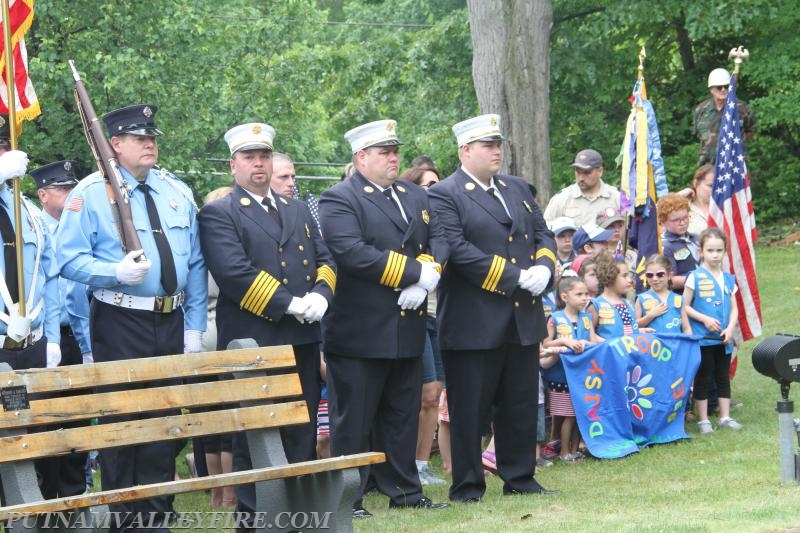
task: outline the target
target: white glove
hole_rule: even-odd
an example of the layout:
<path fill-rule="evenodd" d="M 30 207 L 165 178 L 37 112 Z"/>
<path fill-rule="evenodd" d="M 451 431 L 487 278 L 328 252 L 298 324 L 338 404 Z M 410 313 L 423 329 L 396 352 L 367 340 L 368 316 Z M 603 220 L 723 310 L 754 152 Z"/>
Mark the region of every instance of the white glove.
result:
<path fill-rule="evenodd" d="M 298 297 L 293 297 L 287 309 L 286 313 L 295 317 L 301 324 L 304 323 L 305 315 L 307 309 L 309 304 L 308 301 Z"/>
<path fill-rule="evenodd" d="M 11 150 L 0 155 L 0 180 L 5 181 L 12 178 L 24 176 L 26 174 L 29 161 L 27 154 L 19 150 Z"/>
<path fill-rule="evenodd" d="M 530 287 L 525 289 L 530 291 L 535 296 L 539 295 L 546 289 L 551 277 L 550 269 L 542 265 L 534 265 L 527 270 L 531 273 L 530 282 Z"/>
<path fill-rule="evenodd" d="M 14 303 L 9 313 L 9 320 L 6 335 L 14 341 L 19 342 L 26 338 L 30 334 L 31 320 L 29 314 L 24 317 L 20 316 L 18 312 L 18 304 Z"/>
<path fill-rule="evenodd" d="M 82 360 L 83 364 L 93 364 L 94 362 L 93 358 L 93 354 L 91 351 L 82 354 Z"/>
<path fill-rule="evenodd" d="M 398 299 L 398 304 L 403 310 L 415 309 L 419 308 L 424 302 L 428 294 L 426 290 L 418 284 L 414 284 L 409 286 L 402 290 Z"/>
<path fill-rule="evenodd" d="M 151 267 L 150 260 L 145 260 L 138 262 L 134 260 L 144 254 L 143 250 L 135 250 L 128 253 L 121 262 L 117 264 L 116 271 L 116 277 L 119 283 L 126 285 L 137 285 L 143 283 Z"/>
<path fill-rule="evenodd" d="M 421 262 L 421 271 L 419 280 L 416 284 L 428 292 L 434 291 L 440 279 L 440 275 L 435 268 L 440 265 L 436 263 L 428 262 Z"/>
<path fill-rule="evenodd" d="M 328 307 L 328 301 L 321 294 L 312 292 L 305 295 L 302 299 L 307 305 L 307 308 L 304 314 L 304 318 L 306 322 L 311 323 L 321 320 Z"/>
<path fill-rule="evenodd" d="M 47 368 L 53 368 L 58 367 L 61 361 L 61 352 L 60 345 L 56 343 L 47 343 L 46 347 L 47 359 Z"/>
<path fill-rule="evenodd" d="M 529 290 L 532 282 L 531 272 L 526 269 L 525 270 L 521 270 L 518 282 L 518 286 L 524 290 Z"/>
<path fill-rule="evenodd" d="M 196 353 L 202 351 L 201 344 L 202 332 L 198 330 L 184 330 L 184 353 Z"/>

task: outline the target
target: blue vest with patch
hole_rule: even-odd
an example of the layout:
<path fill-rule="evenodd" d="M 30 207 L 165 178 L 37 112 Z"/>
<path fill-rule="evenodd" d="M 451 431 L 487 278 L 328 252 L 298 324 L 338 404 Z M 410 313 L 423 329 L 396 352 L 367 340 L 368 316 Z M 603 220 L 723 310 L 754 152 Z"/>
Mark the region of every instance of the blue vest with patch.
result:
<path fill-rule="evenodd" d="M 735 288 L 735 275 L 723 272 L 723 287 L 719 286 L 718 282 L 710 272 L 704 268 L 699 267 L 690 274 L 694 276 L 694 295 L 691 307 L 705 315 L 710 316 L 718 320 L 722 329 L 726 328 L 730 318 L 731 306 L 731 297 Z M 722 344 L 719 332 L 710 332 L 701 322 L 690 319 L 690 323 L 694 334 L 706 337 L 716 337 L 718 340 L 704 338 L 699 341 L 701 346 Z M 731 354 L 734 346 L 730 342 L 726 347 L 726 353 Z"/>
<path fill-rule="evenodd" d="M 591 314 L 581 311 L 579 314 L 577 322 L 577 330 L 573 329 L 573 324 L 570 318 L 566 314 L 564 310 L 553 311 L 552 317 L 555 331 L 552 339 L 565 338 L 573 338 L 577 340 L 590 340 L 591 324 L 592 319 Z M 560 357 L 553 367 L 541 370 L 543 380 L 556 383 L 567 383 L 564 367 Z"/>
<path fill-rule="evenodd" d="M 598 317 L 598 324 L 596 328 L 596 334 L 607 340 L 624 336 L 624 326 L 621 317 L 612 303 L 602 296 L 599 296 L 592 301 L 597 311 Z M 632 329 L 633 333 L 638 333 L 638 326 L 635 319 L 636 315 L 635 311 L 627 301 L 623 300 L 628 309 L 632 319 Z"/>
<path fill-rule="evenodd" d="M 681 333 L 681 309 L 683 302 L 682 296 L 671 291 L 669 291 L 666 302 L 662 302 L 661 298 L 652 290 L 649 290 L 637 295 L 644 314 L 660 303 L 666 303 L 667 307 L 667 312 L 651 321 L 648 326 L 662 333 Z"/>

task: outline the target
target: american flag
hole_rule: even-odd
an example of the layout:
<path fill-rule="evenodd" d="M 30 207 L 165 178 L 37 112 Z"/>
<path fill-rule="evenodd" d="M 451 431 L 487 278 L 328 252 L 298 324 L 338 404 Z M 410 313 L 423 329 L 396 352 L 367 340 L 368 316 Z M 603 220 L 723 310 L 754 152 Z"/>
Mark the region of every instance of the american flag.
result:
<path fill-rule="evenodd" d="M 726 268 L 736 276 L 738 288 L 736 295 L 739 312 L 739 323 L 744 341 L 761 335 L 761 319 L 760 298 L 757 283 L 754 243 L 758 241 L 749 180 L 744 153 L 739 114 L 736 103 L 735 83 L 737 76 L 731 78 L 729 91 L 720 127 L 715 168 L 715 179 L 709 211 L 709 226 L 722 228 L 728 238 Z"/>
<path fill-rule="evenodd" d="M 22 120 L 32 120 L 41 114 L 40 104 L 28 74 L 28 61 L 24 38 L 25 33 L 30 29 L 34 18 L 33 0 L 11 0 L 9 7 L 9 31 L 11 35 L 15 92 L 16 127 L 19 132 Z M 0 113 L 8 114 L 8 90 L 6 84 L 4 48 L 5 44 L 0 33 L 0 97 Z"/>
<path fill-rule="evenodd" d="M 307 191 L 305 198 L 305 201 L 314 220 L 318 228 L 319 226 L 319 206 L 318 202 L 311 192 Z M 297 200 L 301 200 L 301 196 L 298 184 L 296 177 L 293 180 L 293 198 Z"/>

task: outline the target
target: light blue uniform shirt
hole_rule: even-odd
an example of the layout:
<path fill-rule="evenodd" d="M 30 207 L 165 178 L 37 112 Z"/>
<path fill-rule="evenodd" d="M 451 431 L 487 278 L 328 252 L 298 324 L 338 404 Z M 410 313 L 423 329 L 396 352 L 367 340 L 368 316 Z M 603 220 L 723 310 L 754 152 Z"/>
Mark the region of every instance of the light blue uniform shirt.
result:
<path fill-rule="evenodd" d="M 151 267 L 143 283 L 138 285 L 122 285 L 116 279 L 116 268 L 124 255 L 106 191 L 104 179 L 97 172 L 83 179 L 72 191 L 66 201 L 57 236 L 59 247 L 57 254 L 62 276 L 87 285 L 91 291 L 101 288 L 136 296 L 151 297 L 168 295 L 161 284 L 161 268 L 160 259 L 148 216 L 143 191 L 136 189 L 138 182 L 122 167 L 121 172 L 129 187 L 132 217 L 144 254 L 151 263 Z M 151 168 L 145 181 L 149 186 L 160 217 L 161 224 L 170 244 L 175 265 L 178 291 L 184 290 L 185 329 L 205 331 L 207 316 L 207 273 L 198 238 L 197 213 L 188 187 L 166 171 Z"/>
<path fill-rule="evenodd" d="M 60 309 L 60 326 L 70 326 L 82 354 L 91 352 L 91 345 L 89 333 L 89 303 L 86 285 L 58 276 L 58 286 Z M 60 222 L 42 209 L 41 216 L 44 228 L 50 235 L 55 250 L 59 247 L 56 238 L 56 233 Z"/>
<path fill-rule="evenodd" d="M 40 226 L 40 210 L 23 198 L 21 202 L 22 212 L 23 265 L 24 269 L 25 292 L 27 315 L 32 317 L 31 330 L 44 326 L 44 334 L 49 342 L 60 343 L 58 280 L 58 268 L 48 232 Z M 0 191 L 1 208 L 6 210 L 16 230 L 12 191 L 5 185 Z M 31 287 L 38 250 L 41 250 L 36 279 L 31 293 Z M 0 334 L 6 334 L 7 324 L 0 320 Z M 32 313 L 41 301 L 43 306 L 35 317 Z M 0 259 L 0 267 L 5 280 L 5 262 Z"/>

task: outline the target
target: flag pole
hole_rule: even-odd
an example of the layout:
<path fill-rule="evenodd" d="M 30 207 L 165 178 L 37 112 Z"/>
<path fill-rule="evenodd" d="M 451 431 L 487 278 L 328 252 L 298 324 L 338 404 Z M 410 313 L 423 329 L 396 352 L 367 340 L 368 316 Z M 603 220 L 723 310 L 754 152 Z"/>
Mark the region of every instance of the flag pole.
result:
<path fill-rule="evenodd" d="M 623 257 L 627 255 L 629 244 L 629 234 L 631 227 L 631 221 L 633 217 L 631 210 L 627 210 L 626 217 L 626 231 L 625 238 L 623 241 L 623 248 L 622 253 Z M 639 53 L 639 64 L 637 70 L 637 81 L 641 81 L 643 85 L 644 75 L 644 64 L 646 57 L 646 52 L 645 47 L 643 44 Z M 644 86 L 642 85 L 643 92 L 641 97 L 646 98 L 646 94 L 644 91 Z"/>
<path fill-rule="evenodd" d="M 9 0 L 1 0 L 4 47 L 4 56 L 6 71 L 7 104 L 9 121 L 10 145 L 12 150 L 17 150 L 16 111 L 16 93 L 14 79 L 13 46 L 11 40 L 11 34 L 10 7 Z M 13 198 L 15 221 L 15 246 L 18 277 L 18 289 L 19 299 L 18 312 L 21 317 L 26 317 L 25 288 L 25 281 L 23 261 L 23 251 L 21 205 L 21 192 L 20 177 L 16 177 L 13 181 Z"/>
<path fill-rule="evenodd" d="M 749 59 L 749 51 L 741 46 L 737 48 L 733 48 L 729 53 L 728 59 L 734 59 L 734 70 L 733 75 L 737 77 L 737 82 L 741 63 Z"/>

